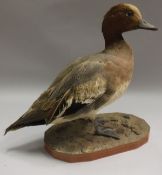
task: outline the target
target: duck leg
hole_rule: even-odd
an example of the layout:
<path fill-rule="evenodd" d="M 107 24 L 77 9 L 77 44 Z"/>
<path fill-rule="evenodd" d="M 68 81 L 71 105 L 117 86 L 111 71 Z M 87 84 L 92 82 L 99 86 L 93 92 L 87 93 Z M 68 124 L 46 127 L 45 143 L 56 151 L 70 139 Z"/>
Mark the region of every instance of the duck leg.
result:
<path fill-rule="evenodd" d="M 108 137 L 111 137 L 115 139 L 119 140 L 120 138 L 118 134 L 115 129 L 109 128 L 105 126 L 104 125 L 105 121 L 98 118 L 97 117 L 94 121 L 94 125 L 96 130 L 96 133 L 94 134 Z"/>

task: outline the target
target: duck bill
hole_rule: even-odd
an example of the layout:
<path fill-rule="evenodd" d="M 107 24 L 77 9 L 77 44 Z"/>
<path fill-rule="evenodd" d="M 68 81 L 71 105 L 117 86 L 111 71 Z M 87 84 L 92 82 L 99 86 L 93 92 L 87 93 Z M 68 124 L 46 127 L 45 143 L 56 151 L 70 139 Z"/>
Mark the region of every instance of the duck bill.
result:
<path fill-rule="evenodd" d="M 144 20 L 141 20 L 138 27 L 140 29 L 150 30 L 154 30 L 154 31 L 158 30 L 158 28 Z"/>

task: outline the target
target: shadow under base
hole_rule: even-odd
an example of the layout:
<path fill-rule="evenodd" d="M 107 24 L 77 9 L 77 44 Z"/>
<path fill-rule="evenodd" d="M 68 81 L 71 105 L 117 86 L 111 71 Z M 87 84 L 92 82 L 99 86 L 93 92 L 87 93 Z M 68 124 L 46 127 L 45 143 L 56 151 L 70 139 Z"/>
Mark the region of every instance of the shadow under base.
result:
<path fill-rule="evenodd" d="M 53 126 L 46 131 L 44 139 L 45 144 L 45 148 L 49 154 L 58 159 L 68 162 L 78 162 L 95 160 L 100 158 L 127 151 L 140 147 L 148 141 L 150 127 L 144 120 L 133 115 L 120 113 L 107 113 L 103 114 L 98 114 L 94 117 L 90 119 L 87 117 L 69 122 L 64 123 L 54 126 Z M 102 121 L 105 127 L 116 130 L 116 131 L 120 138 L 119 140 L 109 137 L 97 135 L 93 121 L 97 118 Z"/>

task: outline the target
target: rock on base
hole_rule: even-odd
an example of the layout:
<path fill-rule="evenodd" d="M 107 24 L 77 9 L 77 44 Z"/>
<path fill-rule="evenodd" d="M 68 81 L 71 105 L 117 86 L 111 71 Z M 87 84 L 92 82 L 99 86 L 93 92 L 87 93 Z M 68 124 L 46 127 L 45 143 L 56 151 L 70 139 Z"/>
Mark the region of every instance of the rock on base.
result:
<path fill-rule="evenodd" d="M 45 144 L 45 148 L 49 154 L 58 159 L 68 162 L 78 162 L 95 160 L 104 157 L 123 152 L 131 150 L 139 147 L 146 143 L 148 140 L 150 127 L 144 120 L 135 116 L 129 114 L 117 113 L 107 113 L 103 114 L 99 114 L 92 118 L 85 117 L 85 119 L 79 119 L 69 122 L 64 123 L 54 126 L 53 126 L 46 131 L 44 139 Z M 100 136 L 95 134 L 95 130 L 93 120 L 98 117 L 104 122 L 104 126 L 108 128 L 115 129 L 120 137 L 119 141 L 110 137 Z"/>

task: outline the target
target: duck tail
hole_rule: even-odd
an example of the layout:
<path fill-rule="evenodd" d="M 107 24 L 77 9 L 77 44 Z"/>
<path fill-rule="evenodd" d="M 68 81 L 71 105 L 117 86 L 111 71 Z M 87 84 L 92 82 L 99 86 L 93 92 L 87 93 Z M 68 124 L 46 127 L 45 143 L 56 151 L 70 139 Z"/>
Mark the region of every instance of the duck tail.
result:
<path fill-rule="evenodd" d="M 46 124 L 46 122 L 44 118 L 45 116 L 44 112 L 37 110 L 39 111 L 30 111 L 25 113 L 25 114 L 12 124 L 6 129 L 4 135 L 6 135 L 9 131 L 13 131 L 24 127 L 31 126 L 42 125 Z"/>

